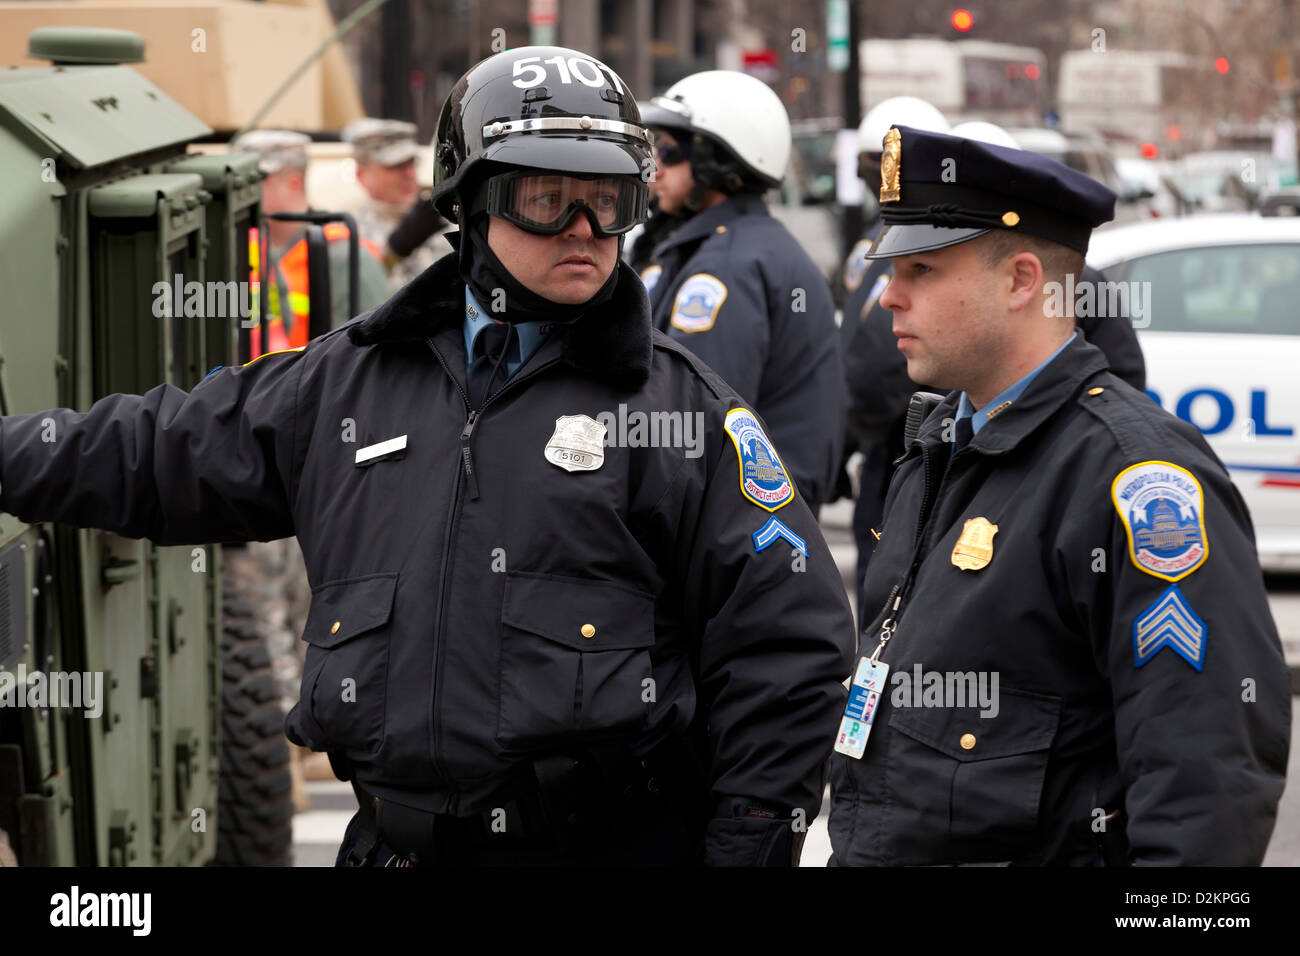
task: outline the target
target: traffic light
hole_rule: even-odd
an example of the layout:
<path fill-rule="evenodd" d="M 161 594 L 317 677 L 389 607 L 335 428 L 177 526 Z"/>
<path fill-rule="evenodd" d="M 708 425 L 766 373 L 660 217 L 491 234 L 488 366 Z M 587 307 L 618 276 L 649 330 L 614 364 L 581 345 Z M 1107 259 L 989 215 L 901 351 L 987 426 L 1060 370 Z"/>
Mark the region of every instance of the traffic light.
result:
<path fill-rule="evenodd" d="M 960 8 L 953 11 L 950 18 L 953 28 L 959 32 L 967 32 L 973 27 L 973 17 L 969 10 Z"/>
<path fill-rule="evenodd" d="M 1219 74 L 1226 75 L 1230 69 L 1230 65 L 1228 59 L 1222 56 L 1215 59 L 1214 64 L 1215 69 Z"/>

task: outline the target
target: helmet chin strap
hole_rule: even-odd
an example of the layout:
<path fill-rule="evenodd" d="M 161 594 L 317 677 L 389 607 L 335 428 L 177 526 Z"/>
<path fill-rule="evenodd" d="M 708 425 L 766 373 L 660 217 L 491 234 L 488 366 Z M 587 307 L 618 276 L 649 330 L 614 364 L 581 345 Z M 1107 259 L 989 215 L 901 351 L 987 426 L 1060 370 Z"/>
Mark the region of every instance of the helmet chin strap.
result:
<path fill-rule="evenodd" d="M 697 180 L 694 182 L 683 203 L 685 209 L 692 214 L 698 213 L 702 208 L 707 196 L 709 189 Z"/>
<path fill-rule="evenodd" d="M 720 148 L 706 137 L 696 135 L 694 139 L 690 160 L 693 185 L 682 205 L 693 214 L 702 210 L 709 191 L 715 190 L 729 197 L 741 193 L 746 181 L 733 166 L 735 162 L 720 156 Z"/>

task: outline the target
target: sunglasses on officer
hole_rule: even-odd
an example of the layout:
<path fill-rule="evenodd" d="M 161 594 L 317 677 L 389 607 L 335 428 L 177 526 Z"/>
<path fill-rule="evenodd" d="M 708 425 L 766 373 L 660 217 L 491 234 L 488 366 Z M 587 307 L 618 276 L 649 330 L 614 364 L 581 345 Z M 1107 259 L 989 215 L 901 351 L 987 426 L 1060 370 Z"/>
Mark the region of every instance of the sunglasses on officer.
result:
<path fill-rule="evenodd" d="M 655 129 L 657 143 L 655 149 L 655 155 L 659 167 L 668 167 L 687 161 L 691 158 L 691 140 L 687 137 L 679 140 L 674 137 L 675 131 L 671 132 L 661 129 Z M 662 141 L 666 137 L 668 142 Z"/>
<path fill-rule="evenodd" d="M 492 176 L 478 192 L 477 207 L 528 232 L 541 235 L 556 235 L 565 230 L 575 215 L 581 212 L 587 216 L 595 236 L 605 238 L 622 235 L 647 218 L 648 188 L 637 176 L 572 175 L 524 170 L 513 170 Z"/>

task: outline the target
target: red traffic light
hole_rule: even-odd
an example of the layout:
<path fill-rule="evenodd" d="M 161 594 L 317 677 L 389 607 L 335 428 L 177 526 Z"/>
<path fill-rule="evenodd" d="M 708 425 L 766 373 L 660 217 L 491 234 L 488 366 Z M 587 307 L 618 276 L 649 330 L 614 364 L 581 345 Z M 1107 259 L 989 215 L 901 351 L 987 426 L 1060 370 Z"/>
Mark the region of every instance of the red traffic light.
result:
<path fill-rule="evenodd" d="M 1158 148 L 1156 144 L 1150 142 L 1146 142 L 1142 144 L 1140 149 L 1142 157 L 1148 159 L 1155 159 L 1158 155 Z"/>
<path fill-rule="evenodd" d="M 1218 73 L 1226 75 L 1230 69 L 1229 61 L 1224 57 L 1217 57 L 1214 62 L 1214 67 Z"/>
<path fill-rule="evenodd" d="M 973 17 L 969 10 L 965 9 L 956 9 L 951 16 L 951 23 L 954 29 L 960 32 L 965 32 L 970 30 L 973 25 Z"/>

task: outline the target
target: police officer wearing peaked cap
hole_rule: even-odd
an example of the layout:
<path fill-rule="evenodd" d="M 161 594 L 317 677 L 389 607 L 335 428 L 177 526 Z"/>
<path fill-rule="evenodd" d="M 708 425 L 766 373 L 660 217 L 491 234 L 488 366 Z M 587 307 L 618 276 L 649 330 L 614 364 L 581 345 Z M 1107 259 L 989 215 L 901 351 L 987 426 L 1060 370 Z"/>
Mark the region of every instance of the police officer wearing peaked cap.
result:
<path fill-rule="evenodd" d="M 325 752 L 361 800 L 338 855 L 347 864 L 662 863 L 789 865 L 797 861 L 804 828 L 818 810 L 852 642 L 850 611 L 832 557 L 757 414 L 696 357 L 652 328 L 643 285 L 618 258 L 620 237 L 645 215 L 650 144 L 629 90 L 605 65 L 571 49 L 527 46 L 485 59 L 457 82 L 439 118 L 435 202 L 459 224 L 459 247 L 378 308 L 300 348 L 213 373 L 188 394 L 165 384 L 142 396 L 110 395 L 82 414 L 67 409 L 0 419 L 0 507 L 22 518 L 96 526 L 169 544 L 299 536 L 313 589 L 301 699 L 286 721 L 290 739 Z M 635 436 L 623 423 L 652 416 L 681 422 L 681 435 Z M 59 443 L 39 440 L 45 418 L 58 422 Z M 355 421 L 355 442 L 339 434 L 343 419 Z"/>
<path fill-rule="evenodd" d="M 881 537 L 865 581 L 867 608 L 858 665 L 832 763 L 831 840 L 836 864 L 1258 864 L 1265 853 L 1284 783 L 1290 727 L 1290 683 L 1258 566 L 1249 514 L 1224 467 L 1195 428 L 1171 416 L 1108 370 L 1101 352 L 1078 335 L 1067 310 L 1053 307 L 1043 285 L 1081 271 L 1091 229 L 1113 216 L 1114 193 L 1075 170 L 1034 154 L 905 127 L 888 133 L 881 175 L 882 230 L 869 255 L 893 260 L 894 275 L 882 296 L 912 378 L 951 390 L 919 427 L 890 486 Z"/>
<path fill-rule="evenodd" d="M 716 70 L 689 75 L 650 102 L 643 119 L 657 132 L 659 167 L 653 185 L 660 217 L 673 216 L 686 220 L 653 248 L 653 263 L 640 273 L 650 291 L 654 324 L 710 365 L 763 416 L 799 490 L 814 511 L 833 496 L 844 430 L 844 394 L 832 299 L 825 278 L 786 228 L 769 214 L 761 195 L 784 178 L 792 147 L 789 120 L 780 98 L 759 79 L 736 71 Z"/>
<path fill-rule="evenodd" d="M 902 437 L 909 395 L 918 388 L 926 391 L 928 383 L 914 383 L 908 378 L 906 362 L 891 331 L 892 317 L 878 302 L 892 274 L 889 259 L 867 259 L 868 250 L 885 223 L 876 214 L 850 253 L 843 268 L 844 318 L 840 329 L 848 398 L 846 450 L 859 449 L 863 454 L 853 519 L 853 533 L 858 552 L 857 579 L 859 595 L 874 543 L 873 529 L 878 528 L 894 459 L 902 453 Z M 1011 135 L 990 123 L 966 122 L 951 129 L 939 110 L 917 97 L 898 96 L 883 101 L 869 111 L 859 129 L 859 168 L 862 179 L 878 184 L 884 137 L 891 126 L 900 125 L 1018 148 Z M 1145 365 L 1133 324 L 1090 313 L 1076 315 L 1076 323 L 1083 336 L 1103 352 L 1113 372 L 1139 390 L 1145 388 Z M 1099 271 L 1086 266 L 1079 289 L 1105 279 Z"/>

